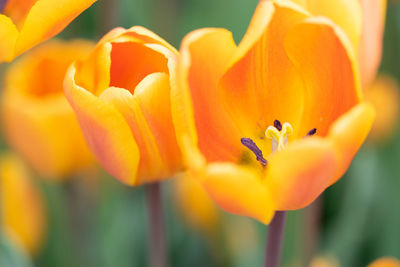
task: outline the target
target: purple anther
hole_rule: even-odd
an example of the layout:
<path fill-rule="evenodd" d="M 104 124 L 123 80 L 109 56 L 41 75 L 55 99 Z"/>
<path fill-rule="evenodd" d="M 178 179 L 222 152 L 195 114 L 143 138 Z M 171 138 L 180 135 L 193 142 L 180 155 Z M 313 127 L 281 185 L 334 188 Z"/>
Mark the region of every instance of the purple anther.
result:
<path fill-rule="evenodd" d="M 317 130 L 318 129 L 314 128 L 312 129 L 308 132 L 306 136 L 313 136 L 316 132 Z"/>
<path fill-rule="evenodd" d="M 268 165 L 267 164 L 267 161 L 263 156 L 262 152 L 257 146 L 252 139 L 248 138 L 241 138 L 241 143 L 253 152 L 256 156 L 257 161 L 258 161 L 264 166 Z"/>
<path fill-rule="evenodd" d="M 280 131 L 282 130 L 282 125 L 280 121 L 279 120 L 275 120 L 274 123 L 274 127 Z"/>
<path fill-rule="evenodd" d="M 3 12 L 4 9 L 8 1 L 9 0 L 0 0 L 0 13 Z"/>

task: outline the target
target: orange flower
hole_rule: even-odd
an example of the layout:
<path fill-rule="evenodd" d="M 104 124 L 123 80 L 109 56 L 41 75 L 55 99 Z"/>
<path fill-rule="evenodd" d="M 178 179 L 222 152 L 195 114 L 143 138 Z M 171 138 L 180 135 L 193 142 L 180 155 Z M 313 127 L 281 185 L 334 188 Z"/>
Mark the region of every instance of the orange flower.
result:
<path fill-rule="evenodd" d="M 133 27 L 129 29 L 116 28 L 110 32 L 100 41 L 87 60 L 78 62 L 72 65 L 68 71 L 64 83 L 66 95 L 76 114 L 89 146 L 109 173 L 126 184 L 133 185 L 167 178 L 177 171 L 181 166 L 180 154 L 173 127 L 170 106 L 170 76 L 170 70 L 174 68 L 177 54 L 175 49 L 155 34 L 141 27 Z"/>
<path fill-rule="evenodd" d="M 39 43 L 48 39 L 62 31 L 69 23 L 83 11 L 96 1 L 96 0 L 40 0 L 2 0 L 0 3 L 0 62 L 13 60 L 16 57 Z"/>
<path fill-rule="evenodd" d="M 290 1 L 280 0 L 272 1 L 264 0 L 259 3 L 246 34 L 240 44 L 236 46 L 228 30 L 211 28 L 198 30 L 185 37 L 181 46 L 181 55 L 177 65 L 177 87 L 172 90 L 172 109 L 178 140 L 191 174 L 199 180 L 209 194 L 221 207 L 230 212 L 255 218 L 264 223 L 269 222 L 275 210 L 290 210 L 303 208 L 309 204 L 329 186 L 342 176 L 369 132 L 374 116 L 374 109 L 368 104 L 361 102 L 361 92 L 356 60 L 351 44 L 342 30 L 326 19 L 313 17 L 305 10 Z"/>
<path fill-rule="evenodd" d="M 400 263 L 397 259 L 388 257 L 384 257 L 374 261 L 374 262 L 368 265 L 368 267 L 400 267 Z"/>
<path fill-rule="evenodd" d="M 5 231 L 29 252 L 33 254 L 38 251 L 43 240 L 45 229 L 45 213 L 42 199 L 40 193 L 31 179 L 28 171 L 19 159 L 11 154 L 6 155 L 2 155 L 0 159 L 0 187 L 2 222 Z"/>
<path fill-rule="evenodd" d="M 24 159 L 42 175 L 48 177 L 57 179 L 65 177 L 81 169 L 93 165 L 94 159 L 85 142 L 74 113 L 64 96 L 63 89 L 63 81 L 66 70 L 72 61 L 88 56 L 93 44 L 85 41 L 74 41 L 70 42 L 52 41 L 33 50 L 10 67 L 5 76 L 5 84 L 2 99 L 2 118 L 5 137 L 11 146 L 22 155 Z"/>

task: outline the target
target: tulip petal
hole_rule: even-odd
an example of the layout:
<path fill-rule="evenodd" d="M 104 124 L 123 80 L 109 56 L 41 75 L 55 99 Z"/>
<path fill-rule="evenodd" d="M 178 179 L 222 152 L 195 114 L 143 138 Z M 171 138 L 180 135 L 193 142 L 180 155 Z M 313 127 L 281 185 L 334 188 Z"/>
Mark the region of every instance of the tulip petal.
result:
<path fill-rule="evenodd" d="M 139 184 L 143 181 L 150 182 L 154 180 L 158 180 L 161 178 L 168 178 L 168 173 L 165 164 L 162 160 L 155 138 L 144 116 L 140 106 L 136 98 L 126 89 L 114 87 L 110 87 L 103 92 L 100 96 L 100 99 L 111 104 L 121 113 L 130 129 L 138 147 L 140 152 L 140 159 L 138 171 L 138 177 L 137 184 Z"/>
<path fill-rule="evenodd" d="M 83 11 L 92 5 L 96 0 L 38 0 L 32 7 L 28 14 L 22 27 L 16 44 L 14 56 L 18 56 L 30 48 L 45 40 L 47 40 L 61 31 L 76 17 Z"/>
<path fill-rule="evenodd" d="M 252 217 L 260 221 L 265 224 L 268 224 L 272 218 L 275 206 L 272 200 L 270 192 L 259 178 L 260 174 L 253 169 L 242 167 L 228 163 L 215 163 L 207 165 L 204 175 L 200 181 L 203 185 L 205 189 L 212 198 L 216 202 L 225 210 L 231 213 Z"/>
<path fill-rule="evenodd" d="M 33 255 L 39 251 L 44 240 L 45 231 L 47 230 L 46 223 L 47 221 L 43 199 L 27 168 L 19 158 L 11 154 L 3 154 L 0 158 L 0 205 L 2 217 L 2 233 L 12 234 L 28 252 Z"/>
<path fill-rule="evenodd" d="M 328 138 L 332 140 L 338 155 L 340 164 L 337 173 L 331 183 L 336 182 L 347 170 L 353 158 L 363 143 L 370 130 L 375 117 L 375 110 L 371 104 L 363 102 L 354 107 L 348 112 L 333 123 L 329 131 Z"/>
<path fill-rule="evenodd" d="M 128 41 L 140 43 L 153 44 L 158 44 L 165 48 L 170 52 L 171 52 L 177 55 L 178 53 L 174 47 L 172 46 L 166 41 L 151 31 L 143 27 L 139 26 L 134 26 L 124 31 L 122 35 L 120 40 L 125 42 Z"/>
<path fill-rule="evenodd" d="M 330 184 L 337 168 L 336 154 L 331 142 L 318 137 L 307 137 L 305 139 L 293 142 L 282 151 L 274 154 L 268 160 L 266 182 L 276 204 L 276 210 L 293 210 L 302 208 L 308 205 L 318 197 Z"/>
<path fill-rule="evenodd" d="M 116 108 L 100 99 L 76 84 L 74 78 L 76 71 L 76 67 L 74 63 L 67 72 L 64 83 L 65 93 L 68 100 L 75 111 L 88 145 L 97 156 L 100 161 L 107 171 L 122 182 L 131 185 L 137 184 L 136 175 L 140 157 L 138 147 L 133 138 L 131 131 L 124 118 Z"/>
<path fill-rule="evenodd" d="M 330 124 L 353 106 L 358 103 L 361 95 L 356 59 L 352 51 L 350 43 L 342 31 L 328 20 L 324 18 L 311 18 L 297 25 L 287 34 L 285 42 L 285 48 L 290 59 L 301 74 L 306 86 L 304 101 L 304 106 L 300 132 L 304 136 L 310 129 L 317 128 L 318 135 L 325 135 Z"/>
<path fill-rule="evenodd" d="M 361 0 L 361 3 L 364 20 L 362 26 L 362 33 L 359 54 L 359 59 L 361 71 L 362 83 L 364 85 L 371 84 L 376 74 L 381 61 L 382 54 L 383 36 L 385 19 L 386 5 L 386 0 L 378 0 L 374 1 L 368 0 Z"/>
<path fill-rule="evenodd" d="M 186 36 L 182 43 L 181 50 L 181 55 L 177 65 L 177 87 L 172 87 L 172 94 L 174 121 L 178 138 L 182 143 L 182 137 L 186 135 L 193 139 L 193 143 L 197 142 L 198 135 L 198 145 L 201 151 L 210 161 L 221 160 L 231 160 L 235 159 L 242 148 L 240 142 L 240 136 L 231 119 L 225 111 L 220 99 L 217 88 L 217 84 L 233 52 L 236 48 L 230 32 L 224 29 L 215 29 L 209 28 L 195 31 Z"/>
<path fill-rule="evenodd" d="M 16 43 L 18 35 L 18 31 L 16 27 L 11 20 L 11 19 L 4 15 L 0 14 L 0 41 L 1 39 L 0 46 L 0 62 L 6 61 L 10 61 L 13 59 L 15 43 Z"/>
<path fill-rule="evenodd" d="M 247 136 L 256 132 L 262 134 L 269 125 L 273 125 L 275 119 L 289 122 L 296 129 L 302 113 L 304 96 L 303 81 L 286 54 L 283 44 L 286 33 L 296 24 L 308 17 L 308 13 L 289 1 L 260 1 L 247 32 L 234 55 L 229 68 L 222 78 L 219 89 L 224 97 L 224 101 L 229 112 Z"/>
<path fill-rule="evenodd" d="M 363 16 L 360 4 L 360 0 L 334 0 L 336 1 L 328 0 L 291 0 L 301 5 L 312 14 L 316 16 L 324 16 L 330 19 L 341 28 L 345 31 L 350 40 L 351 40 L 354 51 L 358 51 L 360 41 L 362 24 L 363 23 L 362 18 Z M 367 22 L 371 18 L 367 17 Z M 378 2 L 376 1 L 368 1 L 371 2 Z"/>
<path fill-rule="evenodd" d="M 167 162 L 166 166 L 170 167 L 169 171 L 171 174 L 180 168 L 181 154 L 178 148 L 177 142 L 172 120 L 170 98 L 170 84 L 169 75 L 165 73 L 153 73 L 144 78 L 135 89 L 134 96 L 139 104 L 151 132 L 154 136 L 155 141 L 160 151 L 163 162 Z"/>
<path fill-rule="evenodd" d="M 167 58 L 162 54 L 140 43 L 130 42 L 113 42 L 111 52 L 110 82 L 110 86 L 125 88 L 130 91 L 133 92 L 137 84 L 146 76 L 151 73 L 158 72 L 163 72 L 168 73 L 167 62 Z M 125 66 L 131 66 L 128 68 Z"/>
<path fill-rule="evenodd" d="M 110 55 L 112 47 L 110 43 L 107 43 L 103 45 L 97 45 L 94 50 L 90 54 L 86 60 L 82 61 L 78 61 L 76 64 L 77 72 L 75 78 L 76 84 L 86 89 L 92 93 L 97 96 L 101 94 L 105 89 L 109 87 L 110 81 L 110 70 L 111 60 Z"/>
<path fill-rule="evenodd" d="M 144 77 L 153 72 L 164 72 L 168 73 L 170 70 L 169 65 L 171 60 L 175 60 L 177 51 L 165 41 L 150 31 L 142 27 L 136 26 L 129 29 L 119 28 L 115 28 L 104 36 L 90 55 L 88 59 L 78 64 L 78 75 L 76 78 L 77 84 L 89 90 L 96 95 L 99 95 L 110 86 L 125 88 L 132 92 L 136 86 Z M 131 68 L 124 67 L 130 63 Z"/>

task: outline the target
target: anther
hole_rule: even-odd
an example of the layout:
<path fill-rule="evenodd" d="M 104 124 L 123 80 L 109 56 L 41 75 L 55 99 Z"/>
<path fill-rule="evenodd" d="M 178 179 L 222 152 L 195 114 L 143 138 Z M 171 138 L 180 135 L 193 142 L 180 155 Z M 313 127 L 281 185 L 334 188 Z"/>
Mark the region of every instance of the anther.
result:
<path fill-rule="evenodd" d="M 249 149 L 255 154 L 257 161 L 258 161 L 264 166 L 268 165 L 267 164 L 267 161 L 263 156 L 262 152 L 257 146 L 251 138 L 241 138 L 241 143 Z"/>
<path fill-rule="evenodd" d="M 282 129 L 282 125 L 280 121 L 278 120 L 274 120 L 274 127 L 279 131 L 283 130 Z"/>
<path fill-rule="evenodd" d="M 0 12 L 3 12 L 4 9 L 8 1 L 9 0 L 0 0 Z"/>
<path fill-rule="evenodd" d="M 306 136 L 313 136 L 316 132 L 317 130 L 318 129 L 314 128 L 312 129 L 308 132 Z"/>

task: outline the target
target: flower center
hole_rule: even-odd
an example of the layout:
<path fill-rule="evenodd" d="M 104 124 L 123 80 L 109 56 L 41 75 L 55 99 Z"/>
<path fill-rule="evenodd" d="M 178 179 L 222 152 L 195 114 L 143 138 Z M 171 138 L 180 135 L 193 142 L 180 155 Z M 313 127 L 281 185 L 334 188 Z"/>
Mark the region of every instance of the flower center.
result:
<path fill-rule="evenodd" d="M 265 132 L 265 136 L 270 139 L 272 139 L 272 152 L 278 151 L 282 151 L 287 144 L 288 142 L 288 137 L 293 134 L 293 129 L 289 122 L 285 122 L 283 125 L 277 120 L 274 121 L 274 126 L 269 126 Z"/>
<path fill-rule="evenodd" d="M 293 134 L 293 128 L 290 123 L 286 122 L 282 125 L 279 120 L 275 120 L 273 126 L 269 126 L 265 131 L 265 135 L 267 138 L 272 140 L 271 144 L 272 148 L 271 151 L 273 152 L 277 151 L 281 151 L 285 148 L 288 143 L 288 137 Z M 241 138 L 241 143 L 245 146 L 252 151 L 258 161 L 265 167 L 268 162 L 264 157 L 262 151 L 251 138 Z M 316 128 L 312 128 L 305 137 L 312 136 L 316 133 Z"/>

